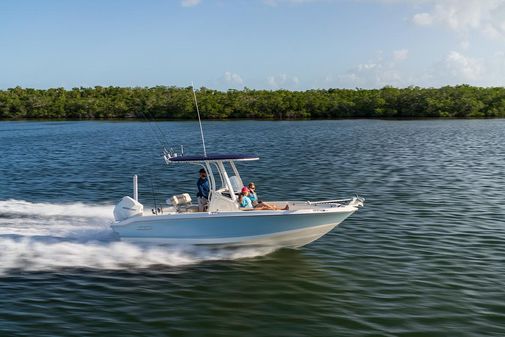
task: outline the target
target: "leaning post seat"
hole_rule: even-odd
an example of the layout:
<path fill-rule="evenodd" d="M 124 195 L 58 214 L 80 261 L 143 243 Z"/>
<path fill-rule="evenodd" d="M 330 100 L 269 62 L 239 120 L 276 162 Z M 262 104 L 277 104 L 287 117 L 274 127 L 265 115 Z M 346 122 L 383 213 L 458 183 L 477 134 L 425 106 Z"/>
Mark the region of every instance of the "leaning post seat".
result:
<path fill-rule="evenodd" d="M 168 199 L 167 200 L 167 204 L 174 206 L 182 206 L 186 205 L 191 204 L 192 200 L 189 194 L 187 193 L 182 193 L 184 194 L 175 195 Z"/>

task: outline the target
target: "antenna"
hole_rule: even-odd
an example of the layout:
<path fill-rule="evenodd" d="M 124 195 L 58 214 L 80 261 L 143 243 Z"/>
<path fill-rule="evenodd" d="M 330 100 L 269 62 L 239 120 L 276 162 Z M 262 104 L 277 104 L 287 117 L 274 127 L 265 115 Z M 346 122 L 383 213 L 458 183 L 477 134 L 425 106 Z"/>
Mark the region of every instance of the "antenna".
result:
<path fill-rule="evenodd" d="M 195 91 L 194 87 L 193 82 L 191 82 L 192 86 L 192 89 L 195 103 L 198 116 L 199 123 L 201 135 L 203 147 L 204 154 L 205 158 L 207 156 L 205 143 L 203 131 L 200 115 L 198 105 Z"/>

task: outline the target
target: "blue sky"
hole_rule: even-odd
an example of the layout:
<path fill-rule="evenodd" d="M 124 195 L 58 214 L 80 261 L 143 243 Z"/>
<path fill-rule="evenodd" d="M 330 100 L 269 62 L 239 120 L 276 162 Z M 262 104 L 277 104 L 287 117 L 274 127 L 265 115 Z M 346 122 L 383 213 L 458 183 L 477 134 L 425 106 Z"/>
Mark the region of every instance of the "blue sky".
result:
<path fill-rule="evenodd" d="M 465 83 L 484 86 L 505 86 L 505 0 L 230 0 L 146 0 L 142 1 L 120 0 L 101 1 L 91 0 L 55 1 L 1 0 L 0 5 L 0 89 L 17 86 L 38 88 L 107 85 L 123 86 L 188 85 L 194 80 L 195 85 L 224 90 L 230 88 L 286 89 L 299 90 L 336 87 L 351 88 L 378 88 L 388 85 L 403 87 L 413 85 L 428 87 Z"/>

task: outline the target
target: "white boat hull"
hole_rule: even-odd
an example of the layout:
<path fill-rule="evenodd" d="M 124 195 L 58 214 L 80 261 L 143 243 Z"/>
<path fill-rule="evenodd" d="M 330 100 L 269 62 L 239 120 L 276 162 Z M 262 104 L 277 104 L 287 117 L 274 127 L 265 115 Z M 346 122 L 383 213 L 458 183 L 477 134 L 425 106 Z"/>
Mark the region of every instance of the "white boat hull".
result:
<path fill-rule="evenodd" d="M 315 211 L 310 209 L 291 211 L 251 211 L 177 214 L 144 216 L 138 216 L 115 224 L 111 227 L 123 241 L 138 243 L 165 245 L 183 245 L 242 246 L 262 246 L 278 248 L 298 248 L 316 240 L 330 231 L 358 209 L 352 206 L 335 208 L 327 208 Z"/>
<path fill-rule="evenodd" d="M 297 248 L 308 244 L 320 238 L 337 226 L 336 224 L 328 224 L 299 230 L 295 230 L 267 235 L 228 238 L 224 239 L 178 239 L 149 237 L 122 237 L 123 241 L 134 243 L 152 244 L 159 245 L 197 245 L 220 246 L 232 247 L 251 246 Z"/>

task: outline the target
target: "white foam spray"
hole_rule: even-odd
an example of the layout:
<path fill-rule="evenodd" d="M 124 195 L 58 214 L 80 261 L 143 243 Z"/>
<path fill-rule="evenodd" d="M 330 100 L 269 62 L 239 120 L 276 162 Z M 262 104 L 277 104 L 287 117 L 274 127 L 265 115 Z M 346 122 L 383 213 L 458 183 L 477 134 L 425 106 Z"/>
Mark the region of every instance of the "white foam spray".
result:
<path fill-rule="evenodd" d="M 18 200 L 0 201 L 0 275 L 7 275 L 11 270 L 41 271 L 65 268 L 123 269 L 132 268 L 145 268 L 156 265 L 179 266 L 211 260 L 230 260 L 264 255 L 270 253 L 272 249 L 256 249 L 212 250 L 186 246 L 181 247 L 140 246 L 116 240 L 110 227 L 113 205 L 89 205 L 81 203 L 63 204 L 35 203 Z"/>

